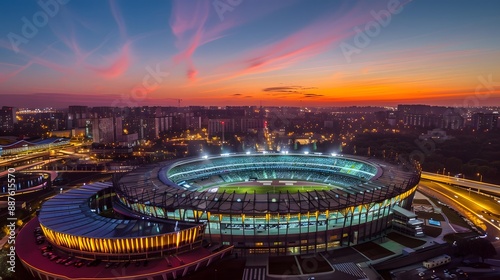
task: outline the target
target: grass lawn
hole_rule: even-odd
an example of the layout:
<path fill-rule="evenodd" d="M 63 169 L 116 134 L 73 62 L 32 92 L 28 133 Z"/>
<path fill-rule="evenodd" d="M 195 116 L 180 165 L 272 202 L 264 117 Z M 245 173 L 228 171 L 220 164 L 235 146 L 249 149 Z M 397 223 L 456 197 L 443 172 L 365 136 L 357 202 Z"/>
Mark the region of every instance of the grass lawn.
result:
<path fill-rule="evenodd" d="M 317 273 L 332 271 L 332 267 L 330 265 L 323 257 L 319 255 L 314 255 L 316 256 L 297 256 L 297 259 L 301 268 L 301 269 L 304 274 Z"/>
<path fill-rule="evenodd" d="M 464 239 L 468 239 L 473 238 L 478 236 L 478 234 L 474 232 L 466 232 L 464 233 L 454 233 L 448 234 L 443 237 L 444 240 L 449 243 L 453 243 L 454 241 L 458 241 Z"/>
<path fill-rule="evenodd" d="M 434 238 L 439 236 L 441 234 L 442 230 L 442 228 L 438 227 L 424 225 L 423 228 L 423 232 L 428 236 L 434 237 Z"/>
<path fill-rule="evenodd" d="M 419 219 L 431 219 L 439 221 L 445 221 L 444 216 L 443 218 L 442 214 L 437 213 L 425 212 L 419 212 L 421 211 L 417 212 L 416 213 Z"/>
<path fill-rule="evenodd" d="M 387 234 L 388 238 L 400 244 L 410 248 L 415 248 L 421 246 L 426 243 L 426 241 L 413 238 L 394 232 L 391 232 Z"/>
<path fill-rule="evenodd" d="M 460 217 L 458 213 L 453 210 L 448 208 L 449 207 L 442 207 L 442 212 L 448 219 L 451 224 L 453 224 L 466 228 L 471 229 L 471 227 Z"/>
<path fill-rule="evenodd" d="M 367 242 L 362 244 L 361 244 L 353 246 L 353 247 L 367 257 L 372 260 L 374 260 L 382 258 L 395 254 L 391 251 L 373 242 Z"/>
<path fill-rule="evenodd" d="M 269 260 L 269 274 L 280 275 L 299 275 L 300 273 L 294 256 L 282 256 L 278 257 L 270 257 Z M 238 278 L 233 278 L 236 279 Z"/>
<path fill-rule="evenodd" d="M 332 188 L 328 186 L 317 186 L 319 185 L 311 186 L 264 186 L 260 185 L 256 186 L 238 186 L 231 185 L 227 186 L 220 186 L 218 189 L 218 193 L 226 192 L 227 193 L 232 193 L 234 192 L 240 194 L 249 193 L 253 194 L 254 192 L 258 194 L 275 193 L 286 193 L 287 191 L 291 193 L 297 193 L 298 191 L 303 192 L 313 191 L 318 190 L 318 191 L 323 190 L 329 190 Z"/>
<path fill-rule="evenodd" d="M 413 204 L 430 205 L 432 204 L 426 199 L 414 199 L 413 202 Z"/>
<path fill-rule="evenodd" d="M 442 205 L 439 205 L 437 199 L 431 197 L 430 199 L 435 203 L 435 204 L 440 206 L 442 210 L 442 212 L 448 219 L 451 224 L 453 224 L 466 228 L 471 229 L 471 227 L 460 217 L 458 213 L 451 209 Z"/>

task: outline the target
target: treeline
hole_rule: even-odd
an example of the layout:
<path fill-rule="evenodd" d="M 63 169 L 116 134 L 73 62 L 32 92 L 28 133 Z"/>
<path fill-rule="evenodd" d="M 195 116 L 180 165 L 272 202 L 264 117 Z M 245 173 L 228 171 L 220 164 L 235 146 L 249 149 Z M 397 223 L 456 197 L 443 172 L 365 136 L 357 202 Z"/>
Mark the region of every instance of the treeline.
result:
<path fill-rule="evenodd" d="M 394 159 L 398 158 L 403 159 L 410 159 L 410 156 L 421 163 L 423 171 L 443 174 L 453 176 L 457 175 L 467 179 L 480 180 L 482 175 L 482 180 L 486 182 L 496 183 L 500 183 L 500 132 L 480 133 L 467 133 L 463 132 L 452 135 L 455 138 L 444 141 L 436 140 L 423 140 L 419 139 L 420 133 L 394 134 L 380 133 L 368 133 L 357 135 L 355 139 L 344 149 L 345 153 L 361 155 L 368 155 L 380 158 Z"/>

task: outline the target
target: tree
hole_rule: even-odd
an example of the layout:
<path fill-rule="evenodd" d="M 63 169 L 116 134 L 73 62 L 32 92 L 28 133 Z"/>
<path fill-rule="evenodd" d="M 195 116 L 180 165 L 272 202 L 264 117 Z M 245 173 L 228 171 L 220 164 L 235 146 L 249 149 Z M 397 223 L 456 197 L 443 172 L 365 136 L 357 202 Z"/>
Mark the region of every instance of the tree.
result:
<path fill-rule="evenodd" d="M 469 243 L 471 253 L 480 257 L 483 263 L 485 258 L 490 258 L 496 255 L 496 250 L 494 246 L 492 245 L 490 241 L 484 238 L 478 238 L 471 240 Z"/>

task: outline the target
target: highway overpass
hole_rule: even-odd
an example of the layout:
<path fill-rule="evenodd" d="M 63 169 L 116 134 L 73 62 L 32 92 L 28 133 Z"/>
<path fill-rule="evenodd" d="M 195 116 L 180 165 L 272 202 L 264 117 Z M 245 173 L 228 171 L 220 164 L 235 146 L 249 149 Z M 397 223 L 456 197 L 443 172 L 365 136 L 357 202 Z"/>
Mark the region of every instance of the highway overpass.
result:
<path fill-rule="evenodd" d="M 426 172 L 422 172 L 421 178 L 433 181 L 442 183 L 455 185 L 474 190 L 481 192 L 482 191 L 486 192 L 500 196 L 500 185 L 496 185 L 477 181 L 449 176 L 432 173 Z"/>

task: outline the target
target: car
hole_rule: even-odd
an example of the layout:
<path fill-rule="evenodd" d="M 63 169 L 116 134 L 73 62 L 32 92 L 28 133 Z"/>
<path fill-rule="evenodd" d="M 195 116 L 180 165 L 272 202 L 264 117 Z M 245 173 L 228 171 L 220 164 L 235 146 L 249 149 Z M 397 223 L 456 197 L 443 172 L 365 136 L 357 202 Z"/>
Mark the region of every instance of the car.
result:
<path fill-rule="evenodd" d="M 425 272 L 420 272 L 419 271 L 418 276 L 422 277 L 425 276 Z"/>
<path fill-rule="evenodd" d="M 62 264 L 66 262 L 67 260 L 67 258 L 61 258 L 57 260 L 56 263 L 58 264 Z"/>
<path fill-rule="evenodd" d="M 49 259 L 51 261 L 53 261 L 59 259 L 60 257 L 54 254 L 55 255 L 51 255 Z"/>
<path fill-rule="evenodd" d="M 47 252 L 43 252 L 42 255 L 42 256 L 46 257 L 50 257 L 54 254 L 52 252 L 46 251 Z"/>
<path fill-rule="evenodd" d="M 81 260 L 76 262 L 75 261 L 74 266 L 78 268 L 82 267 L 85 263 L 83 260 Z"/>
<path fill-rule="evenodd" d="M 49 245 L 44 246 L 40 248 L 40 250 L 45 251 L 51 251 L 52 249 L 52 245 L 49 244 Z"/>
<path fill-rule="evenodd" d="M 70 261 L 66 261 L 64 264 L 65 266 L 69 266 L 74 264 L 75 262 L 76 264 L 76 260 L 68 260 Z"/>
<path fill-rule="evenodd" d="M 112 263 L 111 262 L 107 262 L 105 266 L 107 268 L 111 267 L 112 265 Z"/>
<path fill-rule="evenodd" d="M 36 244 L 39 245 L 44 243 L 45 241 L 45 237 L 43 236 L 38 236 L 36 239 Z"/>
<path fill-rule="evenodd" d="M 114 268 L 118 268 L 120 266 L 120 262 L 115 262 L 113 265 Z"/>

